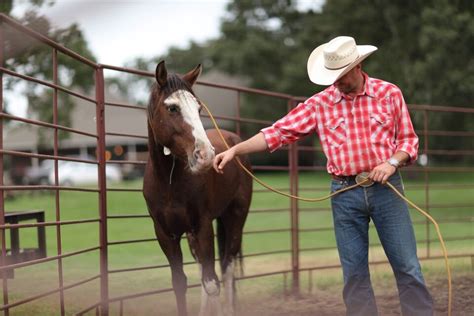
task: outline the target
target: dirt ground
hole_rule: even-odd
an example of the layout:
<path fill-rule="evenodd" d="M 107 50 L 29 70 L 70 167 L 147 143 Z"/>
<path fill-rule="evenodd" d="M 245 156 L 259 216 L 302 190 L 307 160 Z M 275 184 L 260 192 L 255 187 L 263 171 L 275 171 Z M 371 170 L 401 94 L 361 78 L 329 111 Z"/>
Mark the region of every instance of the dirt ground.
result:
<path fill-rule="evenodd" d="M 313 284 L 311 293 L 308 292 L 307 283 L 301 286 L 302 293 L 299 298 L 289 295 L 282 295 L 283 290 L 275 280 L 261 279 L 250 279 L 241 284 L 237 284 L 238 293 L 237 316 L 345 316 L 345 308 L 342 298 L 342 284 L 333 282 Z M 176 316 L 175 300 L 173 293 L 165 293 L 159 296 L 153 295 L 126 301 L 124 305 L 124 311 L 120 314 L 118 304 L 110 304 L 110 315 Z M 455 272 L 452 281 L 453 295 L 452 316 L 474 315 L 474 273 L 468 269 Z M 390 274 L 390 277 L 375 277 L 373 281 L 375 295 L 380 316 L 390 316 L 401 315 L 398 296 L 394 280 Z M 435 316 L 447 316 L 448 294 L 448 288 L 446 274 L 437 272 L 432 272 L 425 276 L 426 282 L 435 302 Z M 47 298 L 23 305 L 13 309 L 11 315 L 58 315 L 58 296 L 48 296 Z M 97 301 L 97 291 L 79 288 L 68 292 L 66 306 L 69 316 L 73 310 L 77 311 Z M 198 315 L 200 303 L 200 288 L 196 288 L 188 290 L 188 307 L 189 315 Z M 327 271 L 324 279 L 332 280 Z M 95 315 L 94 310 L 86 315 Z"/>
<path fill-rule="evenodd" d="M 345 309 L 341 294 L 334 291 L 324 291 L 318 290 L 310 294 L 303 294 L 301 298 L 297 299 L 293 297 L 274 297 L 264 302 L 248 302 L 242 306 L 239 315 L 252 316 L 316 316 L 330 316 L 345 315 Z M 470 274 L 453 278 L 452 283 L 453 294 L 452 315 L 455 316 L 474 315 L 474 274 Z M 398 295 L 395 289 L 391 288 L 375 287 L 376 297 L 379 315 L 390 316 L 401 315 L 399 305 Z M 430 290 L 435 302 L 435 315 L 447 315 L 448 296 L 447 283 L 446 279 L 427 280 Z"/>

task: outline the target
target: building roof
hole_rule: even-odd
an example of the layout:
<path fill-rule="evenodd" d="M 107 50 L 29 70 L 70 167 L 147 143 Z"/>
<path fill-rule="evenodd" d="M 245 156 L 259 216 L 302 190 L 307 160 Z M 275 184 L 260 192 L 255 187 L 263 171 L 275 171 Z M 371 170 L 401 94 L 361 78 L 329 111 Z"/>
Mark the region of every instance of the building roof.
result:
<path fill-rule="evenodd" d="M 47 148 L 54 148 L 54 135 L 53 129 L 19 122 L 13 122 L 4 126 L 4 137 L 3 148 L 11 150 L 28 151 L 34 150 L 38 147 L 40 130 L 43 136 L 43 145 Z M 107 105 L 105 109 L 105 123 L 106 133 L 127 134 L 139 136 L 147 136 L 146 110 L 142 109 L 132 109 Z M 235 116 L 237 105 L 237 92 L 197 84 L 194 88 L 196 95 L 210 108 L 214 115 Z M 71 114 L 72 123 L 70 127 L 85 132 L 97 135 L 96 126 L 96 108 L 94 103 L 75 97 L 75 105 Z M 96 138 L 68 132 L 69 137 L 60 141 L 60 148 L 96 147 L 97 142 Z M 106 146 L 133 144 L 143 144 L 147 142 L 146 138 L 106 135 Z M 208 82 L 216 82 L 220 84 L 239 85 L 242 81 L 218 72 L 210 72 L 199 79 Z M 106 91 L 106 102 L 129 104 L 126 100 L 117 93 Z M 220 121 L 220 125 L 231 130 L 234 124 L 230 121 Z M 212 127 L 209 119 L 202 119 L 206 128 Z"/>

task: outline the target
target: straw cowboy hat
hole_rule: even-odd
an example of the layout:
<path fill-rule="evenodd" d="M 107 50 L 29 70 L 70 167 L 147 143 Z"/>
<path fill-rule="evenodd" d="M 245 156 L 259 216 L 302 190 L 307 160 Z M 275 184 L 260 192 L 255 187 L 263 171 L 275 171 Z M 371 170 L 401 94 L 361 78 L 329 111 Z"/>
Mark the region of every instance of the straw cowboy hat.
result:
<path fill-rule="evenodd" d="M 336 81 L 343 76 L 377 49 L 377 47 L 370 45 L 356 45 L 354 38 L 347 36 L 339 36 L 326 43 L 321 45 L 314 49 L 309 58 L 307 64 L 307 69 L 310 80 L 319 85 L 331 85 Z"/>

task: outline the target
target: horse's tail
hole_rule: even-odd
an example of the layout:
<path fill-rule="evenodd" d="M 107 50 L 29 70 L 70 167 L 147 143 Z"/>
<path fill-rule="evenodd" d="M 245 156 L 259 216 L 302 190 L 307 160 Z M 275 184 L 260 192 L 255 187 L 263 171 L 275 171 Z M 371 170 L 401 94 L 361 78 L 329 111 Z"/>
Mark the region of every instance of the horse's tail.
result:
<path fill-rule="evenodd" d="M 224 262 L 225 250 L 225 237 L 226 239 L 224 226 L 221 218 L 217 218 L 216 220 L 217 224 L 217 241 L 219 258 L 221 273 L 222 274 L 224 273 L 224 269 L 225 267 L 223 266 Z"/>

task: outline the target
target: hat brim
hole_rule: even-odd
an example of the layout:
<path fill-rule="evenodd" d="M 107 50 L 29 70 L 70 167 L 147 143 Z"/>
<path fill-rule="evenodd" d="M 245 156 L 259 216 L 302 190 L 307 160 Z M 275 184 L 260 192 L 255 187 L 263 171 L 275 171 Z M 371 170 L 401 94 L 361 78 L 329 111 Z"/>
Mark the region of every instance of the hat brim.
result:
<path fill-rule="evenodd" d="M 316 84 L 321 85 L 331 85 L 345 74 L 375 51 L 377 50 L 377 47 L 370 45 L 357 45 L 358 57 L 353 62 L 346 66 L 342 68 L 333 70 L 329 69 L 324 66 L 324 57 L 323 50 L 327 44 L 323 44 L 315 48 L 308 59 L 307 66 L 308 75 L 311 81 Z"/>

